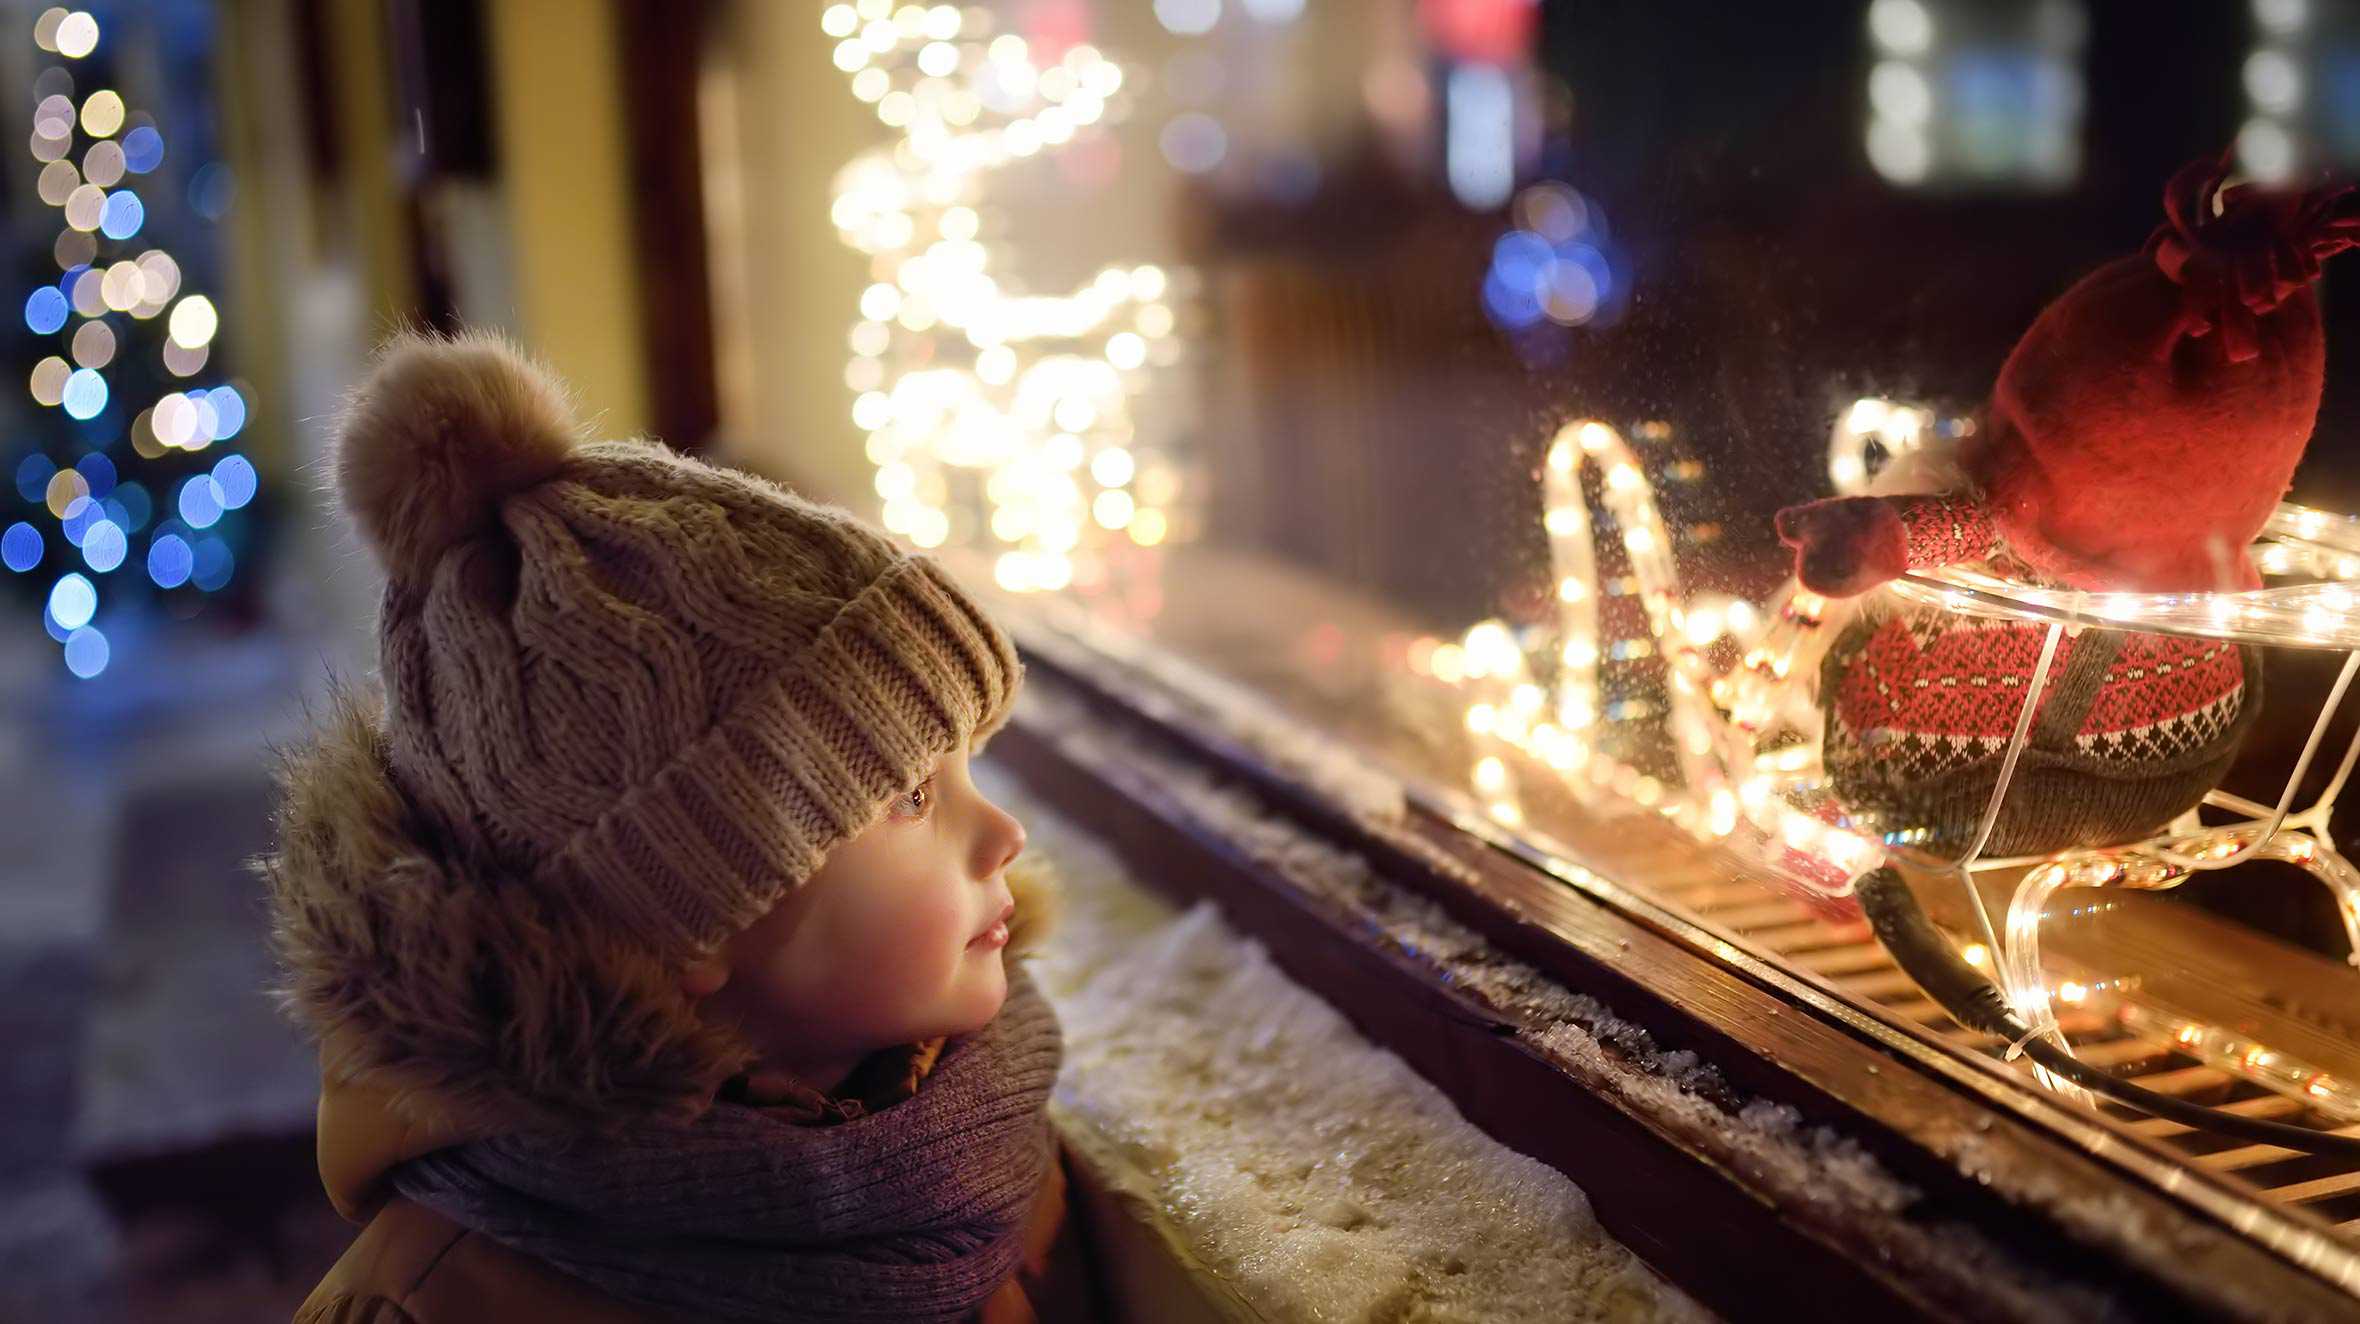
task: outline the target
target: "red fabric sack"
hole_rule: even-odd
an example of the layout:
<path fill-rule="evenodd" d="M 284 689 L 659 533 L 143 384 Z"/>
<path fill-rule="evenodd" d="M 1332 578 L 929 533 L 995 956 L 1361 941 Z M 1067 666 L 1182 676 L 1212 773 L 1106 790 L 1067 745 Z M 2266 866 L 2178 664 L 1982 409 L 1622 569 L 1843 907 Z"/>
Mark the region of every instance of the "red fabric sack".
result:
<path fill-rule="evenodd" d="M 2286 491 L 2315 424 L 2325 353 L 2313 287 L 2322 260 L 2360 241 L 2360 220 L 2349 192 L 2267 193 L 2247 187 L 2220 190 L 2225 164 L 2200 162 L 2180 170 L 2165 192 L 2166 220 L 2140 253 L 2104 265 L 2052 302 L 2019 342 L 1998 375 L 1985 428 L 1964 456 L 2010 549 L 2044 575 L 2081 587 L 2161 592 L 2259 587 L 2246 550 Z"/>
<path fill-rule="evenodd" d="M 2312 284 L 2325 259 L 2360 242 L 2360 197 L 2346 187 L 2293 194 L 2224 183 L 2225 160 L 2194 162 L 2177 172 L 2164 193 L 2165 220 L 2140 251 L 2103 265 L 2051 302 L 2017 343 L 1998 374 L 1983 427 L 1960 454 L 1997 547 L 1950 548 L 1948 559 L 1975 559 L 2003 549 L 2049 581 L 2099 590 L 2182 592 L 2258 587 L 2246 550 L 2286 491 L 2315 422 L 2323 382 L 2323 337 Z M 1806 587 L 1831 596 L 1851 596 L 1908 570 L 1946 563 L 1919 558 L 1942 543 L 1904 524 L 1911 511 L 1874 498 L 1838 498 L 1781 511 L 1778 531 L 1798 551 L 1798 574 Z"/>

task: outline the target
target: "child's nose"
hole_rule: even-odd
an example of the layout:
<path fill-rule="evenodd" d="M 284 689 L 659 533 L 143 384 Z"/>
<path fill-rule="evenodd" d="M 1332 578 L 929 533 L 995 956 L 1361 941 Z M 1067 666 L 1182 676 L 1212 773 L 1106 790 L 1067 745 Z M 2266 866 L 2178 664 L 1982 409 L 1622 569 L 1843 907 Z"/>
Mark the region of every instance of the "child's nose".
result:
<path fill-rule="evenodd" d="M 980 835 L 977 877 L 987 879 L 996 875 L 1021 855 L 1027 843 L 1027 836 L 1023 825 L 1013 816 L 986 800 L 984 822 Z"/>

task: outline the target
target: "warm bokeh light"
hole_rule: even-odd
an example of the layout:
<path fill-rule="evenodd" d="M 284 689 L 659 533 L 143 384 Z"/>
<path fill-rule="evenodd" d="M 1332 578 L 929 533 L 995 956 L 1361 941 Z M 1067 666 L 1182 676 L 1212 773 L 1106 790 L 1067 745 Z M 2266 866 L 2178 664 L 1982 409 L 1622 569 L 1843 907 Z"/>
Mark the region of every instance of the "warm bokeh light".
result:
<path fill-rule="evenodd" d="M 77 59 L 89 56 L 96 48 L 100 33 L 96 19 L 86 12 L 74 11 L 64 16 L 55 31 L 55 50 L 60 54 Z"/>
<path fill-rule="evenodd" d="M 1169 273 L 1154 265 L 1108 266 L 1064 295 L 1030 294 L 1012 288 L 983 232 L 987 185 L 993 173 L 1015 161 L 1057 149 L 1099 123 L 1126 83 L 1121 67 L 1085 42 L 1042 57 L 985 8 L 831 5 L 819 19 L 854 95 L 898 134 L 894 146 L 853 160 L 838 175 L 831 213 L 844 242 L 869 258 L 874 279 L 861 293 L 845 376 L 885 526 L 924 547 L 955 541 L 1005 547 L 995 562 L 997 582 L 1014 592 L 1062 589 L 1106 537 L 1154 547 L 1172 535 L 1171 505 L 1183 494 L 1176 463 L 1159 458 L 1153 491 L 1139 484 L 1158 438 L 1142 433 L 1133 408 L 1155 372 L 1180 358 Z"/>
<path fill-rule="evenodd" d="M 112 137 L 121 127 L 125 116 L 125 106 L 119 94 L 111 90 L 102 90 L 93 94 L 83 103 L 80 114 L 80 122 L 85 133 L 98 138 Z"/>
<path fill-rule="evenodd" d="M 168 324 L 170 337 L 174 343 L 192 349 L 204 347 L 210 344 L 218 328 L 218 317 L 212 302 L 203 295 L 193 295 L 183 300 L 173 308 Z"/>

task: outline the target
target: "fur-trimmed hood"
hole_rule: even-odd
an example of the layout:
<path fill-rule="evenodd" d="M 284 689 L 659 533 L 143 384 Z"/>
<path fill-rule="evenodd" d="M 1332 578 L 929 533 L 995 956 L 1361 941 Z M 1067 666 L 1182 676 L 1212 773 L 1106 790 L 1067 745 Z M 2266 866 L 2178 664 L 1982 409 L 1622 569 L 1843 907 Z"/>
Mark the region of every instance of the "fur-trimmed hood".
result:
<path fill-rule="evenodd" d="M 651 1118 L 691 1119 L 755 1056 L 736 1031 L 703 1022 L 665 957 L 528 882 L 455 865 L 419 821 L 388 772 L 379 704 L 374 698 L 338 685 L 307 739 L 275 752 L 279 799 L 276 849 L 249 862 L 268 887 L 274 951 L 285 969 L 274 993 L 284 1011 L 319 1041 L 325 1084 L 370 1095 L 418 1134 L 457 1136 L 531 1129 L 604 1130 Z M 1052 892 L 1037 860 L 1012 866 L 1008 881 L 1018 908 L 1007 953 L 1012 958 L 1035 949 L 1050 918 Z"/>

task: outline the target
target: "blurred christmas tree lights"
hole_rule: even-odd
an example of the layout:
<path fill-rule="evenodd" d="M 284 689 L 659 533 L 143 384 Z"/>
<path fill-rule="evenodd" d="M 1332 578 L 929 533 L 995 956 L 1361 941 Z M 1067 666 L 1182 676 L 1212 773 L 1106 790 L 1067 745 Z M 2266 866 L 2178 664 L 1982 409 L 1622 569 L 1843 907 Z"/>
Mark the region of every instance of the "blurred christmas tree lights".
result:
<path fill-rule="evenodd" d="M 149 115 L 129 109 L 121 92 L 101 86 L 114 72 L 106 29 L 94 13 L 57 7 L 40 14 L 29 35 L 50 62 L 33 80 L 29 148 L 40 167 L 35 188 L 60 228 L 48 243 L 19 242 L 20 260 L 37 269 L 20 307 L 31 347 L 27 384 L 35 408 L 27 418 L 20 397 L 5 466 L 23 510 L 0 520 L 0 563 L 40 602 L 43 622 L 71 674 L 88 680 L 107 670 L 112 645 L 97 623 L 103 603 L 144 601 L 152 610 L 174 594 L 213 595 L 230 584 L 247 531 L 241 515 L 258 494 L 256 468 L 227 445 L 247 424 L 248 398 L 235 384 L 183 385 L 213 367 L 221 316 L 209 296 L 186 288 L 181 262 L 151 236 L 151 221 L 199 225 L 218 220 L 228 204 L 227 173 L 215 163 L 191 173 L 185 202 L 168 189 L 165 137 Z M 212 18 L 167 5 L 137 11 L 168 42 L 181 42 Z"/>

